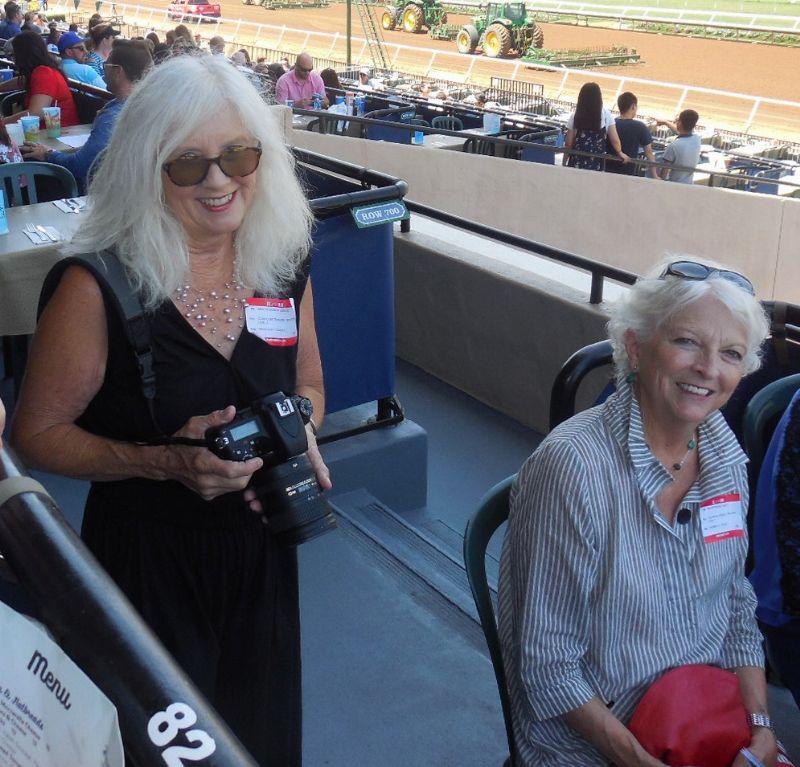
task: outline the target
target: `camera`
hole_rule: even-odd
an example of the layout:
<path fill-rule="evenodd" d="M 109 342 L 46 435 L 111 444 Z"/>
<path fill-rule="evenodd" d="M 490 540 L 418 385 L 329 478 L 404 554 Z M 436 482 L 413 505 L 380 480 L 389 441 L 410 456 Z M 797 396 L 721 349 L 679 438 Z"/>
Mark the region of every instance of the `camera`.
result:
<path fill-rule="evenodd" d="M 209 449 L 223 460 L 245 461 L 258 456 L 264 461 L 264 468 L 254 475 L 262 483 L 254 488 L 264 508 L 266 519 L 279 543 L 289 546 L 296 546 L 334 529 L 337 523 L 318 483 L 306 453 L 308 446 L 305 427 L 313 412 L 310 401 L 303 397 L 287 395 L 277 391 L 253 402 L 250 407 L 240 410 L 231 423 L 206 429 L 205 439 Z"/>

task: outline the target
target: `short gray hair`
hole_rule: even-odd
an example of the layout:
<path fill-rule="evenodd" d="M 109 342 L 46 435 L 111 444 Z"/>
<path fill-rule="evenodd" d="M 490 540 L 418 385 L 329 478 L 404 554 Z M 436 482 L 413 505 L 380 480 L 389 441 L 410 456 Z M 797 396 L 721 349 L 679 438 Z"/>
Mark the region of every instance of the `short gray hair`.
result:
<path fill-rule="evenodd" d="M 201 54 L 176 56 L 148 72 L 127 99 L 89 187 L 89 216 L 68 247 L 71 252 L 95 252 L 114 246 L 150 310 L 165 300 L 189 277 L 189 263 L 185 232 L 166 204 L 161 169 L 172 153 L 192 134 L 202 130 L 219 114 L 234 113 L 263 148 L 251 205 L 235 237 L 238 280 L 265 294 L 276 294 L 290 283 L 308 252 L 313 216 L 294 170 L 294 159 L 283 142 L 281 127 L 273 109 L 267 106 L 245 76 L 222 57 Z"/>
<path fill-rule="evenodd" d="M 722 302 L 740 322 L 747 335 L 747 348 L 742 364 L 745 375 L 757 370 L 761 363 L 760 349 L 769 332 L 769 323 L 763 308 L 758 300 L 736 284 L 719 276 L 713 276 L 705 280 L 694 280 L 671 276 L 661 277 L 668 264 L 681 260 L 689 260 L 716 268 L 734 270 L 706 259 L 682 255 L 671 255 L 638 280 L 625 296 L 617 301 L 612 310 L 607 329 L 612 346 L 616 380 L 619 385 L 631 370 L 624 339 L 627 330 L 632 330 L 638 340 L 646 342 L 676 314 L 695 302 L 707 296 L 713 296 Z"/>

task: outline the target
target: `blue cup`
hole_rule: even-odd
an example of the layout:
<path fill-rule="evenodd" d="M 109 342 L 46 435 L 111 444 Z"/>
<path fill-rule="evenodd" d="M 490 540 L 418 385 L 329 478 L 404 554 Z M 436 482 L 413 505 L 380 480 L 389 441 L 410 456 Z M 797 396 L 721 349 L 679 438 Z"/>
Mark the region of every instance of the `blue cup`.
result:
<path fill-rule="evenodd" d="M 4 68 L 0 70 L 0 82 L 5 82 L 10 80 L 14 75 L 14 69 Z"/>
<path fill-rule="evenodd" d="M 424 132 L 420 130 L 414 131 L 413 143 L 421 146 L 424 142 Z"/>

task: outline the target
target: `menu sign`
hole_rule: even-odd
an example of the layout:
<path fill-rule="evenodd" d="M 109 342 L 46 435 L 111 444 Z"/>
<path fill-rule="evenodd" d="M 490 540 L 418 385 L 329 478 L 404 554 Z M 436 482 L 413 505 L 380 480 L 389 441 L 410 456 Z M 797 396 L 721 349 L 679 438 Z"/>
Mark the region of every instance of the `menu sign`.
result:
<path fill-rule="evenodd" d="M 79 765 L 83 767 L 123 767 L 124 760 L 116 710 L 112 704 L 82 671 L 47 635 L 38 625 L 0 602 L 0 635 L 3 652 L 0 656 L 0 764 L 9 767 L 60 767 L 64 765 Z"/>

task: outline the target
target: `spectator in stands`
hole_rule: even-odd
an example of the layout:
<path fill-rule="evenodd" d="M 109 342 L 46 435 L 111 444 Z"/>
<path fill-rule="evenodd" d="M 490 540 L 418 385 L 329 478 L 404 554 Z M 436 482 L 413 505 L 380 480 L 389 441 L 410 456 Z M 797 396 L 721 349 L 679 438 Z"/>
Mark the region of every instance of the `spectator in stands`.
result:
<path fill-rule="evenodd" d="M 281 64 L 276 62 L 267 65 L 266 70 L 266 74 L 268 82 L 271 87 L 271 100 L 275 103 L 279 103 L 275 96 L 278 81 L 285 73 Z"/>
<path fill-rule="evenodd" d="M 225 55 L 225 42 L 222 37 L 217 35 L 212 37 L 209 41 L 209 48 L 210 52 L 214 55 Z"/>
<path fill-rule="evenodd" d="M 68 31 L 77 33 L 78 31 L 78 25 L 75 23 L 70 23 L 68 27 Z"/>
<path fill-rule="evenodd" d="M 287 57 L 283 57 L 282 59 L 281 57 L 280 63 L 282 67 L 284 72 L 287 72 L 291 70 L 291 68 L 289 60 Z"/>
<path fill-rule="evenodd" d="M 373 90 L 373 85 L 371 81 L 371 71 L 365 67 L 359 68 L 358 77 L 358 89 L 370 91 Z"/>
<path fill-rule="evenodd" d="M 89 190 L 90 214 L 71 244 L 75 252 L 108 252 L 126 267 L 149 314 L 149 340 L 157 374 L 152 411 L 145 405 L 135 359 L 114 306 L 91 272 L 69 262 L 49 278 L 53 291 L 41 316 L 13 426 L 13 442 L 28 466 L 93 479 L 81 530 L 86 543 L 152 629 L 260 765 L 298 766 L 301 762 L 301 692 L 297 549 L 279 545 L 250 484 L 262 486 L 261 458 L 240 462 L 221 460 L 204 447 L 148 446 L 157 433 L 202 438 L 207 427 L 228 423 L 236 412 L 267 392 L 284 389 L 310 398 L 317 420 L 324 411 L 321 367 L 314 324 L 312 288 L 305 267 L 313 219 L 275 115 L 243 76 L 223 58 L 208 56 L 177 56 L 150 72 L 128 98 Z M 280 320 L 297 330 L 296 345 L 273 346 L 247 329 L 243 315 L 254 294 L 292 298 L 295 309 Z M 309 424 L 309 458 L 323 488 L 331 485 Z"/>
<path fill-rule="evenodd" d="M 248 67 L 252 67 L 252 62 L 248 52 L 246 49 L 242 48 L 243 49 L 239 49 L 238 53 L 242 54 L 244 61 L 244 65 Z"/>
<path fill-rule="evenodd" d="M 16 142 L 10 136 L 2 120 L 0 120 L 0 165 L 10 163 L 22 162 L 22 157 L 20 149 Z"/>
<path fill-rule="evenodd" d="M 313 101 L 313 97 L 317 95 L 321 96 L 323 108 L 327 108 L 328 104 L 324 84 L 319 74 L 313 71 L 313 62 L 311 56 L 306 53 L 301 53 L 297 58 L 294 68 L 280 77 L 276 85 L 276 102 L 284 105 L 287 99 L 293 100 L 295 107 L 304 108 L 311 108 Z"/>
<path fill-rule="evenodd" d="M 110 139 L 112 131 L 120 112 L 134 85 L 143 76 L 153 63 L 146 41 L 139 41 L 119 39 L 115 40 L 110 55 L 104 64 L 109 90 L 115 96 L 104 108 L 97 113 L 89 138 L 83 146 L 73 152 L 65 152 L 49 149 L 44 145 L 36 143 L 24 143 L 22 150 L 26 160 L 43 161 L 60 165 L 70 171 L 78 183 L 81 193 L 85 193 L 87 182 L 94 163 L 100 152 L 104 150 Z"/>
<path fill-rule="evenodd" d="M 554 429 L 524 465 L 511 493 L 509 522 L 501 556 L 499 591 L 499 626 L 521 767 L 602 766 L 609 764 L 666 767 L 660 760 L 647 754 L 625 725 L 647 688 L 669 668 L 706 663 L 736 671 L 745 708 L 752 714 L 768 714 L 761 636 L 754 617 L 755 596 L 744 574 L 748 498 L 747 459 L 720 411 L 743 377 L 759 367 L 759 349 L 768 332 L 768 321 L 748 279 L 715 265 L 684 261 L 665 264 L 637 282 L 613 310 L 609 326 L 616 368 L 617 390 L 604 404 L 579 414 Z M 753 723 L 749 751 L 764 765 L 776 764 L 775 733 Z M 747 767 L 750 760 L 740 753 L 731 767 Z"/>
<path fill-rule="evenodd" d="M 168 30 L 165 34 L 165 41 L 166 45 L 171 46 L 175 43 L 176 35 L 174 30 Z"/>
<path fill-rule="evenodd" d="M 580 89 L 575 111 L 567 120 L 567 134 L 565 142 L 565 149 L 592 153 L 596 155 L 605 155 L 608 142 L 614 152 L 624 163 L 629 159 L 622 149 L 614 120 L 609 110 L 604 109 L 601 90 L 597 83 L 590 82 L 584 84 Z M 563 164 L 572 167 L 599 171 L 603 170 L 605 162 L 604 157 L 590 157 L 570 154 L 567 150 L 564 154 Z"/>
<path fill-rule="evenodd" d="M 144 38 L 152 43 L 153 48 L 161 43 L 157 33 L 151 30 Z"/>
<path fill-rule="evenodd" d="M 195 50 L 196 48 L 192 34 L 186 25 L 180 24 L 176 26 L 174 33 L 174 41 L 172 44 L 173 52 L 180 53 Z"/>
<path fill-rule="evenodd" d="M 638 107 L 638 100 L 634 93 L 624 92 L 618 97 L 617 102 L 620 115 L 615 121 L 617 131 L 623 153 L 632 158 L 637 158 L 642 150 L 649 162 L 655 162 L 655 156 L 652 146 L 652 137 L 649 130 L 644 122 L 635 119 Z M 633 163 L 623 163 L 609 159 L 606 164 L 606 171 L 629 175 L 637 175 L 637 165 Z M 648 175 L 653 178 L 658 178 L 656 167 L 651 167 L 647 169 Z M 614 147 L 607 147 L 607 152 L 611 153 Z"/>
<path fill-rule="evenodd" d="M 86 63 L 98 72 L 102 78 L 104 75 L 103 64 L 108 58 L 112 49 L 112 45 L 115 37 L 120 34 L 120 30 L 114 29 L 112 25 L 108 23 L 101 23 L 94 26 L 91 30 L 89 36 L 92 42 L 92 51 L 88 53 Z"/>
<path fill-rule="evenodd" d="M 487 105 L 487 98 L 485 93 L 478 93 L 475 98 L 475 104 L 478 108 L 485 109 Z"/>
<path fill-rule="evenodd" d="M 665 125 L 679 135 L 667 146 L 662 159 L 663 163 L 690 169 L 695 168 L 699 161 L 701 144 L 700 137 L 692 132 L 699 119 L 698 113 L 692 109 L 682 110 L 674 122 L 663 120 L 658 120 L 657 125 Z M 660 172 L 661 178 L 678 183 L 693 184 L 693 170 L 683 170 L 677 168 L 663 168 Z"/>
<path fill-rule="evenodd" d="M 10 40 L 21 32 L 21 25 L 24 19 L 20 6 L 13 2 L 7 2 L 4 6 L 5 19 L 0 25 L 0 40 Z"/>
<path fill-rule="evenodd" d="M 58 45 L 61 56 L 64 75 L 68 78 L 99 88 L 106 89 L 106 84 L 102 76 L 93 68 L 86 63 L 88 54 L 84 39 L 76 33 L 68 32 L 60 37 Z"/>
<path fill-rule="evenodd" d="M 344 96 L 344 91 L 337 74 L 335 70 L 331 68 L 325 68 L 320 73 L 320 77 L 325 85 L 327 101 L 332 104 L 336 102 L 336 96 Z"/>
<path fill-rule="evenodd" d="M 16 120 L 27 114 L 43 117 L 44 107 L 57 106 L 61 108 L 61 125 L 65 127 L 79 124 L 78 113 L 70 90 L 62 72 L 59 60 L 48 51 L 42 36 L 26 30 L 12 39 L 14 58 L 19 75 L 0 85 L 0 92 L 23 89 L 27 92 L 23 104 L 23 110 L 5 121 Z"/>
<path fill-rule="evenodd" d="M 99 13 L 95 13 L 91 15 L 87 24 L 87 29 L 89 32 L 97 25 L 103 23 L 102 17 Z"/>
<path fill-rule="evenodd" d="M 800 708 L 800 659 L 797 652 L 800 647 L 800 391 L 793 398 L 776 427 L 763 462 L 758 482 L 753 524 L 754 567 L 749 576 L 759 600 L 757 614 L 766 642 L 770 663 L 793 696 L 796 703 Z"/>
<path fill-rule="evenodd" d="M 38 14 L 32 11 L 29 11 L 24 14 L 24 20 L 21 29 L 28 29 L 43 35 L 47 31 L 47 27 L 42 22 Z"/>
<path fill-rule="evenodd" d="M 234 65 L 242 69 L 248 69 L 246 56 L 241 51 L 237 51 L 231 56 L 230 60 Z"/>
<path fill-rule="evenodd" d="M 58 28 L 57 22 L 50 22 L 48 26 L 49 29 L 46 41 L 47 45 L 54 45 L 57 47 L 59 40 L 61 36 L 61 32 Z"/>

